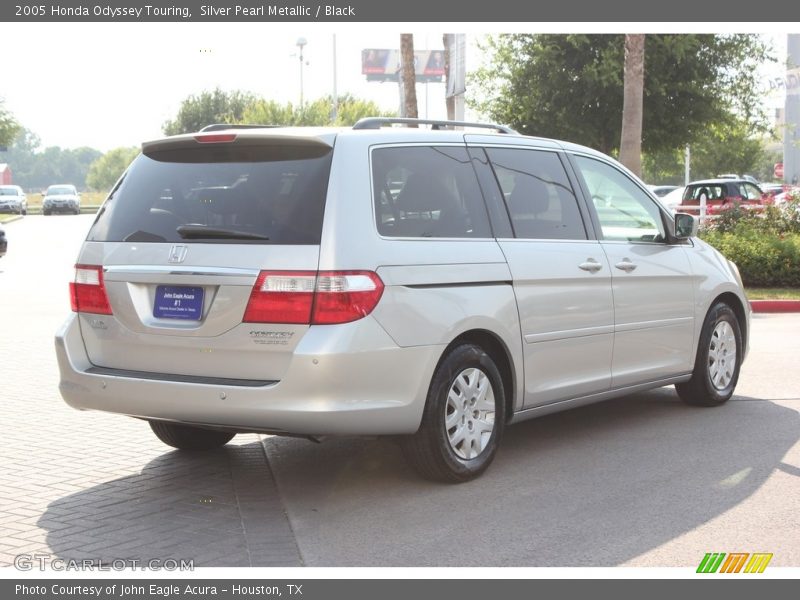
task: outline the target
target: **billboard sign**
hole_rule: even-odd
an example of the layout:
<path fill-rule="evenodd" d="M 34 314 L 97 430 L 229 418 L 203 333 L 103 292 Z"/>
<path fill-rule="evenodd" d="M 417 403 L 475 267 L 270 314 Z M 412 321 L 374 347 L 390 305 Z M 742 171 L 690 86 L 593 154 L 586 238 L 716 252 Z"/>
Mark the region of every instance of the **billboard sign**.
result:
<path fill-rule="evenodd" d="M 366 75 L 368 81 L 376 81 L 383 82 L 388 81 L 395 82 L 399 81 L 400 61 L 400 51 L 395 49 L 363 49 L 362 54 L 362 74 Z M 430 82 L 442 82 L 445 73 L 444 64 L 444 50 L 419 50 L 415 53 L 415 73 L 417 82 L 423 83 Z"/>

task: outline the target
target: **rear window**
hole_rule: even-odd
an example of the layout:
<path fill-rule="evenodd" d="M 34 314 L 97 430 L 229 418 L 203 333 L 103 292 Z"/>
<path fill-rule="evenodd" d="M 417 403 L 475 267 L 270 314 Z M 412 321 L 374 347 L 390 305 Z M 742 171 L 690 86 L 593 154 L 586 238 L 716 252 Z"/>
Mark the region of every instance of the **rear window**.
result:
<path fill-rule="evenodd" d="M 109 196 L 90 231 L 87 240 L 148 243 L 189 241 L 212 243 L 314 244 L 320 243 L 324 208 L 330 169 L 332 149 L 325 146 L 215 146 L 171 149 L 138 157 Z"/>
<path fill-rule="evenodd" d="M 464 147 L 448 147 L 413 146 L 375 149 L 372 154 L 373 190 L 377 227 L 380 234 L 389 237 L 440 238 L 462 238 L 491 237 L 491 230 L 485 205 L 470 158 Z"/>

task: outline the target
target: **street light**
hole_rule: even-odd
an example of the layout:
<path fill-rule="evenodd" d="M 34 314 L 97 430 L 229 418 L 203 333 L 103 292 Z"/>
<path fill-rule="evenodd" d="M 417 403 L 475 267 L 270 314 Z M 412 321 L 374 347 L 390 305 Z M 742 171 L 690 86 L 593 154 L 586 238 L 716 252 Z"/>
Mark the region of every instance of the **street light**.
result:
<path fill-rule="evenodd" d="M 299 49 L 300 75 L 300 108 L 302 112 L 304 100 L 303 87 L 303 71 L 304 61 L 303 50 L 305 45 L 307 45 L 307 40 L 303 37 L 299 37 L 296 42 L 296 45 Z"/>

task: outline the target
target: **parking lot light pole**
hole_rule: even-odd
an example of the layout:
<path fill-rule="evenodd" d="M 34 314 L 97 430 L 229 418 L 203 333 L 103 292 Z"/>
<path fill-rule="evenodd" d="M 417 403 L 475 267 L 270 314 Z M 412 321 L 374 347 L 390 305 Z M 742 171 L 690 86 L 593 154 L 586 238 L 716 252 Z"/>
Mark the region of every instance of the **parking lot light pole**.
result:
<path fill-rule="evenodd" d="M 304 88 L 303 75 L 304 59 L 303 50 L 305 45 L 307 45 L 307 41 L 305 37 L 301 37 L 297 39 L 296 45 L 299 49 L 300 75 L 300 109 L 302 113 L 304 102 Z"/>

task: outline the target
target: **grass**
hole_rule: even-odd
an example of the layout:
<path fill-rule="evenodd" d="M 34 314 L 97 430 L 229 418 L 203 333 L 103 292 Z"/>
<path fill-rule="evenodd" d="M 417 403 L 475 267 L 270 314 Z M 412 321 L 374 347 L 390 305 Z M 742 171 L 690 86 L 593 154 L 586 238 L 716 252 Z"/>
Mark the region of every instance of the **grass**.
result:
<path fill-rule="evenodd" d="M 0 223 L 3 223 L 12 219 L 14 219 L 19 215 L 13 214 L 0 214 Z"/>
<path fill-rule="evenodd" d="M 800 288 L 746 288 L 746 295 L 751 300 L 763 300 L 767 299 L 774 300 L 800 300 Z"/>

